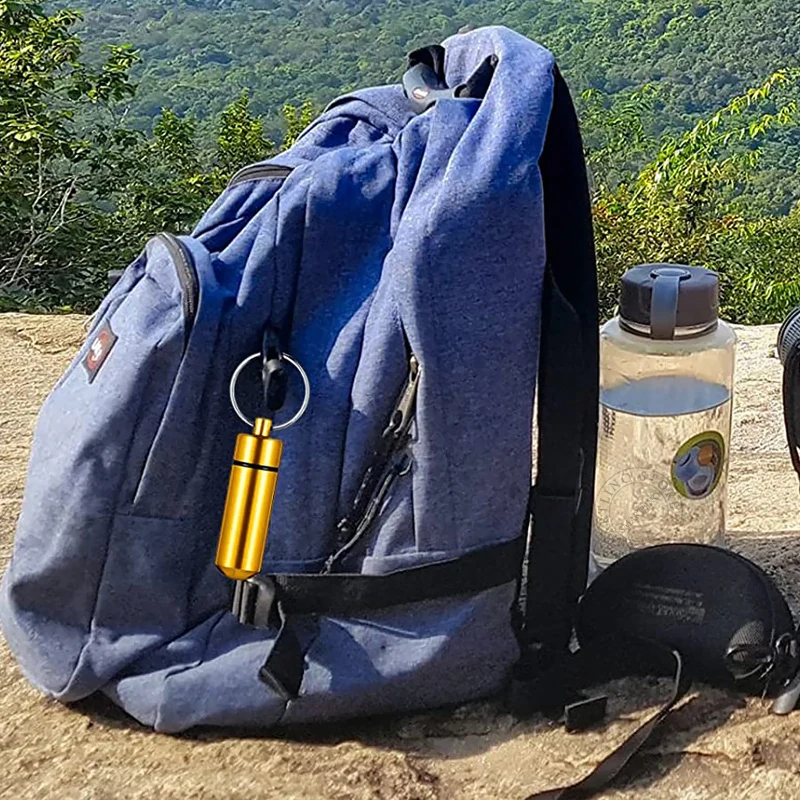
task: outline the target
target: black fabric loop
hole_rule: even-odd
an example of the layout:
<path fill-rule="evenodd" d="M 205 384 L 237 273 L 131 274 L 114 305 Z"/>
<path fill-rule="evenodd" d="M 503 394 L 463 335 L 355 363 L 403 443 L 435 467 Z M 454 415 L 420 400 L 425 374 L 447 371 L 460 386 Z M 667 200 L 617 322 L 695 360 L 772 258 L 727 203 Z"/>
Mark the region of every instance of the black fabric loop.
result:
<path fill-rule="evenodd" d="M 270 418 L 278 411 L 282 409 L 285 403 L 288 389 L 288 373 L 284 364 L 282 351 L 278 334 L 274 329 L 267 327 L 264 332 L 262 340 L 262 375 L 264 415 Z"/>
<path fill-rule="evenodd" d="M 443 46 L 437 44 L 417 49 L 408 54 L 406 68 L 407 70 L 421 63 L 431 68 L 436 74 L 440 82 L 446 86 L 445 65 L 446 52 Z"/>
<path fill-rule="evenodd" d="M 462 98 L 484 99 L 494 76 L 495 68 L 498 62 L 497 56 L 491 55 L 486 57 L 477 69 L 470 76 L 464 84 L 457 89 L 456 96 Z"/>

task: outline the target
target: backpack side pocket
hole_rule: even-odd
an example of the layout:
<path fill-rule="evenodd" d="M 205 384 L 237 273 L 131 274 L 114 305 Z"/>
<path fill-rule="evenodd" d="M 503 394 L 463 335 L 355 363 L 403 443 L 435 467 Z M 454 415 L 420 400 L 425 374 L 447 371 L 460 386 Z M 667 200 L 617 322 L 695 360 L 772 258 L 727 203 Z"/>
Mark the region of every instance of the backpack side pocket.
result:
<path fill-rule="evenodd" d="M 174 520 L 147 520 L 124 535 L 132 548 L 114 551 L 112 560 L 127 576 L 130 592 L 104 585 L 115 530 L 130 514 L 133 491 L 140 481 L 149 451 L 184 364 L 207 320 L 219 318 L 219 298 L 208 254 L 195 242 L 162 234 L 152 240 L 112 293 L 113 299 L 104 303 L 87 341 L 42 407 L 36 425 L 24 497 L 11 562 L 3 580 L 0 596 L 0 624 L 26 676 L 47 694 L 72 701 L 93 692 L 142 649 L 180 633 L 182 621 L 169 607 L 175 598 L 163 596 L 162 614 L 139 614 L 141 595 L 151 590 L 145 569 L 157 574 L 169 586 L 161 559 L 174 558 L 172 537 L 186 538 L 185 527 Z M 97 605 L 103 596 L 109 625 L 96 626 Z M 147 559 L 135 557 L 142 530 L 152 545 L 146 548 Z M 108 601 L 124 613 L 108 613 Z M 146 631 L 146 635 L 127 637 L 133 630 Z M 166 593 L 186 592 L 175 586 Z M 178 575 L 180 561 L 171 568 Z"/>

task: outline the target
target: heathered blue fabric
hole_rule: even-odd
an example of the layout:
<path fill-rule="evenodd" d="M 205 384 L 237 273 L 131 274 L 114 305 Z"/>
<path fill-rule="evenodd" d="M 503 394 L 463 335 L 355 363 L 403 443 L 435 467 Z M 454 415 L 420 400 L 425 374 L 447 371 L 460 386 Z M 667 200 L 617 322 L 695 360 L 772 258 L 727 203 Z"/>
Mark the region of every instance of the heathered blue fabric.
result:
<path fill-rule="evenodd" d="M 169 733 L 200 724 L 266 726 L 450 703 L 488 694 L 500 688 L 519 653 L 510 614 L 515 583 L 466 596 L 363 613 L 356 618 L 293 619 L 300 641 L 310 649 L 300 697 L 287 705 L 256 677 L 275 633 L 240 625 L 228 611 L 230 585 L 213 564 L 235 435 L 243 429 L 227 402 L 228 381 L 238 362 L 258 349 L 265 324 L 274 327 L 310 375 L 313 401 L 303 421 L 284 433 L 284 453 L 263 572 L 317 572 L 334 549 L 335 524 L 349 505 L 407 373 L 407 343 L 422 365 L 410 473 L 397 483 L 370 535 L 365 553 L 347 564 L 348 571 L 384 573 L 456 556 L 518 537 L 526 520 L 541 286 L 545 259 L 542 189 L 538 165 L 552 101 L 552 55 L 534 43 L 504 28 L 486 28 L 445 41 L 447 82 L 459 85 L 492 53 L 499 58 L 486 98 L 444 100 L 415 117 L 398 85 L 367 90 L 336 101 L 287 152 L 270 162 L 295 168 L 286 181 L 270 178 L 241 183 L 224 192 L 185 242 L 200 276 L 200 304 L 193 326 L 187 326 L 176 269 L 162 239 L 154 239 L 103 302 L 94 328 L 107 321 L 119 339 L 91 384 L 82 365 L 92 334 L 40 411 L 12 561 L 3 579 L 0 618 L 5 635 L 27 678 L 45 693 L 68 703 L 101 690 L 139 720 Z M 242 377 L 241 402 L 253 415 L 260 395 L 256 369 Z M 300 403 L 300 381 L 291 380 L 288 409 Z"/>

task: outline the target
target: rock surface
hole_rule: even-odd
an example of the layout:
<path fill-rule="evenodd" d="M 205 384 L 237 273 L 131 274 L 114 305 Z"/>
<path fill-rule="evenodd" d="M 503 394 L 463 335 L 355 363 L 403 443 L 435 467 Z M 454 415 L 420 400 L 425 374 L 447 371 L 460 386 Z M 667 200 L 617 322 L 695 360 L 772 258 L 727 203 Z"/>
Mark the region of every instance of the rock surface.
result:
<path fill-rule="evenodd" d="M 202 731 L 176 738 L 153 734 L 105 703 L 93 699 L 69 708 L 44 699 L 22 679 L 6 645 L 0 640 L 0 798 L 102 799 L 107 798 L 203 798 L 374 800 L 520 800 L 530 793 L 578 779 L 656 707 L 667 686 L 630 680 L 612 687 L 611 722 L 601 729 L 573 736 L 540 718 L 519 724 L 493 703 L 478 703 L 455 710 L 350 724 L 308 731 L 257 736 Z M 768 715 L 765 703 L 701 686 L 677 711 L 664 732 L 605 797 L 644 800 L 767 800 L 800 797 L 800 712 L 783 719 Z M 800 498 L 784 440 L 780 395 L 781 366 L 771 355 L 777 327 L 740 328 L 729 505 L 729 544 L 764 565 L 776 578 L 797 611 L 800 607 Z M 44 317 L 8 314 L 0 318 L 0 571 L 8 560 L 23 488 L 26 461 L 37 409 L 84 337 L 84 316 Z"/>

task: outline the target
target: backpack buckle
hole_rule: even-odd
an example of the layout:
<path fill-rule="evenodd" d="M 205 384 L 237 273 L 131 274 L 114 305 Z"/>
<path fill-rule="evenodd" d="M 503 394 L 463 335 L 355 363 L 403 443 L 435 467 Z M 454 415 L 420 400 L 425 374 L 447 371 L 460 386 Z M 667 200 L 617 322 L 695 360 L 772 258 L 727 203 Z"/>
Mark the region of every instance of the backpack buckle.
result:
<path fill-rule="evenodd" d="M 280 623 L 277 612 L 276 603 L 277 586 L 272 578 L 264 576 L 257 575 L 242 581 L 236 581 L 234 587 L 231 611 L 241 624 L 262 628 L 274 627 Z"/>

